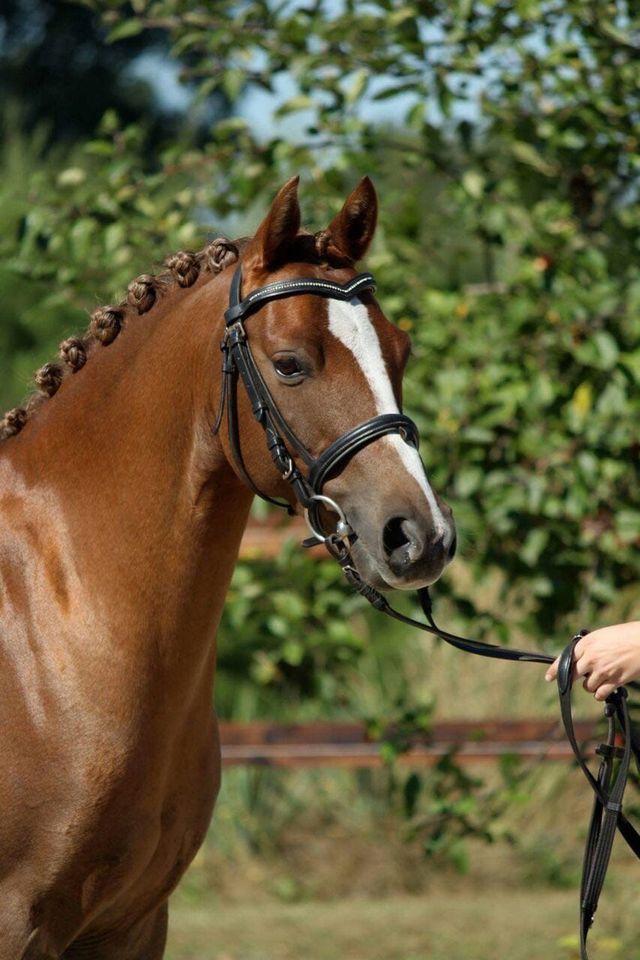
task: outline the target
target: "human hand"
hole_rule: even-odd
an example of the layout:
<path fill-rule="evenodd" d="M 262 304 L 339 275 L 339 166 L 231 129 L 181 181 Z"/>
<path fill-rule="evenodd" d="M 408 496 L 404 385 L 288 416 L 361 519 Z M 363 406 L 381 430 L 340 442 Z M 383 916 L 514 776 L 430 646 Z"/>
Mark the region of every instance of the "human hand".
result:
<path fill-rule="evenodd" d="M 617 687 L 640 677 L 640 621 L 634 621 L 627 623 L 614 625 L 595 630 L 580 639 L 574 648 L 574 678 L 584 677 L 583 687 L 594 695 L 597 700 L 605 700 Z M 556 678 L 560 657 L 547 670 L 545 679 L 550 682 Z"/>

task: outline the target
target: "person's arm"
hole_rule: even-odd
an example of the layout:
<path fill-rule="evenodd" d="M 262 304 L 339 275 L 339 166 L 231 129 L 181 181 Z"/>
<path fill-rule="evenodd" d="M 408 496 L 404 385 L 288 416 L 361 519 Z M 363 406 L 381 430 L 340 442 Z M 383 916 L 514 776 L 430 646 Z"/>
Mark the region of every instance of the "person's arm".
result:
<path fill-rule="evenodd" d="M 605 700 L 615 688 L 632 680 L 640 679 L 640 620 L 626 623 L 614 625 L 595 630 L 579 640 L 574 650 L 574 677 L 585 677 L 583 684 L 584 688 L 593 694 L 597 700 Z M 559 657 L 546 672 L 545 679 L 551 681 L 556 679 Z"/>

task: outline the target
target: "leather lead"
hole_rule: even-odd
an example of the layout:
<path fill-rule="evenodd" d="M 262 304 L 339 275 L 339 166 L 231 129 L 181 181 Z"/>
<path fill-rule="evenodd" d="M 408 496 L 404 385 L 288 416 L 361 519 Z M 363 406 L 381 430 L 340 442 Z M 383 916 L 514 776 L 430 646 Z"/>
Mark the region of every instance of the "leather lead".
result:
<path fill-rule="evenodd" d="M 360 274 L 344 285 L 309 277 L 277 282 L 256 290 L 241 300 L 242 275 L 240 265 L 233 275 L 226 318 L 227 331 L 222 343 L 223 367 L 219 408 L 213 430 L 218 433 L 226 406 L 230 448 L 239 472 L 253 493 L 293 513 L 291 505 L 276 500 L 260 491 L 248 474 L 242 458 L 238 434 L 236 384 L 241 376 L 255 415 L 264 428 L 268 447 L 278 470 L 291 484 L 294 496 L 308 512 L 312 525 L 321 530 L 318 501 L 324 483 L 360 450 L 387 434 L 396 433 L 418 447 L 418 430 L 412 420 L 400 413 L 379 416 L 364 422 L 333 442 L 318 458 L 314 459 L 290 428 L 275 403 L 255 363 L 242 321 L 267 301 L 308 293 L 347 301 L 363 291 L 376 289 L 372 274 Z M 575 644 L 589 631 L 582 630 L 574 636 L 561 654 L 557 679 L 560 710 L 565 732 L 576 759 L 595 797 L 585 845 L 580 898 L 580 960 L 588 960 L 587 940 L 605 878 L 616 830 L 640 859 L 640 835 L 621 810 L 632 754 L 640 763 L 640 743 L 630 721 L 625 688 L 618 688 L 605 702 L 605 716 L 608 721 L 607 741 L 596 749 L 601 761 L 596 777 L 587 766 L 575 734 L 572 715 L 571 692 Z M 430 594 L 426 587 L 416 592 L 426 623 L 397 612 L 381 593 L 362 579 L 353 565 L 349 548 L 356 534 L 341 538 L 334 534 L 321 541 L 315 536 L 303 542 L 308 547 L 322 541 L 332 557 L 338 561 L 349 584 L 379 611 L 396 620 L 422 630 L 463 651 L 488 658 L 550 664 L 555 658 L 543 653 L 507 648 L 443 631 L 435 622 Z M 309 475 L 306 479 L 294 464 L 289 447 L 309 466 Z M 618 732 L 624 740 L 622 749 L 615 744 Z"/>

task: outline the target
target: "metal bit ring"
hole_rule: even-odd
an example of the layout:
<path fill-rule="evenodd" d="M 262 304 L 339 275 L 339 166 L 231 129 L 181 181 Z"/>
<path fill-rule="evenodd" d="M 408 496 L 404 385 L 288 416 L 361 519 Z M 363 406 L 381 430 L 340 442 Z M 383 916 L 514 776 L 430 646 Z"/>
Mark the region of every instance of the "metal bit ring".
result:
<path fill-rule="evenodd" d="M 334 500 L 324 495 L 319 494 L 315 494 L 310 497 L 310 501 L 317 501 L 323 503 L 333 512 L 337 514 L 338 518 L 335 531 L 328 536 L 316 529 L 309 516 L 309 509 L 307 505 L 304 510 L 305 521 L 314 537 L 323 543 L 330 541 L 346 541 L 352 532 L 353 532 L 342 509 Z"/>

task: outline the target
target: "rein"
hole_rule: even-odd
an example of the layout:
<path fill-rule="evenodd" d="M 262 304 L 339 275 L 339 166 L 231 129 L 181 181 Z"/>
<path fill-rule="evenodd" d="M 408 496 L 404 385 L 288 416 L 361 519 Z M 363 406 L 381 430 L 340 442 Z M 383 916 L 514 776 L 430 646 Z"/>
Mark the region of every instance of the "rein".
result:
<path fill-rule="evenodd" d="M 229 443 L 238 471 L 249 488 L 261 498 L 287 510 L 290 515 L 295 512 L 288 502 L 276 500 L 259 490 L 248 473 L 241 454 L 237 408 L 237 383 L 241 379 L 250 401 L 253 414 L 264 430 L 266 442 L 275 466 L 283 480 L 289 481 L 313 535 L 302 543 L 306 547 L 322 543 L 341 567 L 349 584 L 377 610 L 398 621 L 421 630 L 465 652 L 494 659 L 550 664 L 555 658 L 547 654 L 504 647 L 450 633 L 436 625 L 428 587 L 416 592 L 426 623 L 396 611 L 379 591 L 362 580 L 353 563 L 349 549 L 357 537 L 338 503 L 322 493 L 324 484 L 361 450 L 385 435 L 397 434 L 417 449 L 419 440 L 416 424 L 404 414 L 383 414 L 366 421 L 344 433 L 315 459 L 288 425 L 277 406 L 255 362 L 245 328 L 246 319 L 263 304 L 291 296 L 307 294 L 349 301 L 363 291 L 375 291 L 376 283 L 371 273 L 360 273 L 345 285 L 322 279 L 300 278 L 271 283 L 241 298 L 242 272 L 238 265 L 232 280 L 221 348 L 223 355 L 221 395 L 213 433 L 219 433 L 226 408 Z M 607 739 L 595 749 L 601 760 L 596 776 L 588 768 L 575 735 L 571 704 L 572 675 L 575 644 L 589 632 L 583 629 L 573 637 L 561 654 L 557 679 L 561 718 L 566 735 L 580 767 L 595 797 L 585 845 L 580 894 L 580 958 L 588 960 L 587 940 L 603 886 L 617 828 L 635 855 L 640 859 L 640 835 L 622 813 L 622 803 L 632 756 L 640 763 L 640 743 L 630 723 L 626 687 L 618 687 L 604 702 L 604 715 L 607 721 Z M 334 531 L 325 529 L 321 506 L 338 515 Z M 295 465 L 290 449 L 305 463 L 308 471 L 306 478 Z"/>

